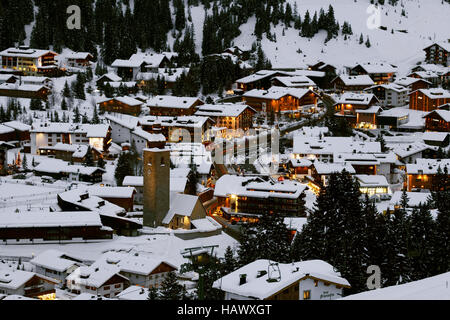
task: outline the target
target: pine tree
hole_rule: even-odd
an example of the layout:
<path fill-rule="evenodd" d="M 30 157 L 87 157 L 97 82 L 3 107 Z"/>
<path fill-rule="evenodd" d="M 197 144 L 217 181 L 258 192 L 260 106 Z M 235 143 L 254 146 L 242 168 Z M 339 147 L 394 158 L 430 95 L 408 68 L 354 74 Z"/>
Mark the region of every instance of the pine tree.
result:
<path fill-rule="evenodd" d="M 74 111 L 74 115 L 73 122 L 75 123 L 79 123 L 81 122 L 81 118 L 78 107 L 75 107 Z"/>
<path fill-rule="evenodd" d="M 26 154 L 25 154 L 22 161 L 22 167 L 24 171 L 28 171 L 28 164 Z"/>
<path fill-rule="evenodd" d="M 89 146 L 84 160 L 83 163 L 84 166 L 89 167 L 93 167 L 95 165 L 92 154 L 92 148 Z"/>
<path fill-rule="evenodd" d="M 196 164 L 191 160 L 191 165 L 190 167 L 191 169 L 188 175 L 187 186 L 186 185 L 187 190 L 187 194 L 192 195 L 197 195 L 197 185 L 199 181 L 199 177 Z"/>
<path fill-rule="evenodd" d="M 364 42 L 363 34 L 360 35 L 359 44 L 363 44 Z"/>
<path fill-rule="evenodd" d="M 100 120 L 98 114 L 96 104 L 94 107 L 94 111 L 93 116 L 91 122 L 93 124 L 99 124 L 100 122 Z"/>
<path fill-rule="evenodd" d="M 67 98 L 70 98 L 71 96 L 71 91 L 67 81 L 66 79 L 63 91 L 63 96 Z M 65 100 L 64 98 L 63 101 Z"/>
<path fill-rule="evenodd" d="M 161 284 L 160 290 L 160 296 L 161 300 L 185 300 L 187 296 L 187 292 L 184 286 L 178 282 L 176 274 L 173 272 L 169 272 Z"/>
<path fill-rule="evenodd" d="M 370 48 L 371 46 L 371 44 L 368 36 L 367 35 L 367 39 L 365 44 L 367 48 Z"/>
<path fill-rule="evenodd" d="M 130 159 L 129 153 L 124 152 L 120 154 L 117 165 L 115 171 L 115 175 L 116 182 L 118 186 L 122 186 L 123 181 L 126 176 L 132 176 L 133 174 L 133 170 L 130 164 L 129 157 Z"/>
<path fill-rule="evenodd" d="M 64 110 L 68 110 L 67 102 L 66 101 L 64 97 L 61 104 L 61 109 Z"/>

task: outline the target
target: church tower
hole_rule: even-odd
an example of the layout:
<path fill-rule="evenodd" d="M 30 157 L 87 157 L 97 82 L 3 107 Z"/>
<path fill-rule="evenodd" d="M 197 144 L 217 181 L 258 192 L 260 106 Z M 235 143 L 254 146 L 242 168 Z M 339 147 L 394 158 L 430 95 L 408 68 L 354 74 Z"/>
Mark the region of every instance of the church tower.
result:
<path fill-rule="evenodd" d="M 154 149 L 144 149 L 143 154 L 143 158 L 144 194 L 143 225 L 149 227 L 157 227 L 162 225 L 162 221 L 166 215 L 170 208 L 170 150 L 153 148 Z"/>

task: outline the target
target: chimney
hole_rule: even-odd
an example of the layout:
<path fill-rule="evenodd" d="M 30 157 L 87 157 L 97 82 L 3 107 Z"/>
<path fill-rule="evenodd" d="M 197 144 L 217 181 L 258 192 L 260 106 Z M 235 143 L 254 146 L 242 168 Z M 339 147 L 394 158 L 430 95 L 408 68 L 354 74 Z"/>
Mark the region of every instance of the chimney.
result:
<path fill-rule="evenodd" d="M 240 274 L 240 281 L 239 285 L 242 285 L 246 283 L 247 281 L 246 282 L 247 278 L 247 274 Z"/>

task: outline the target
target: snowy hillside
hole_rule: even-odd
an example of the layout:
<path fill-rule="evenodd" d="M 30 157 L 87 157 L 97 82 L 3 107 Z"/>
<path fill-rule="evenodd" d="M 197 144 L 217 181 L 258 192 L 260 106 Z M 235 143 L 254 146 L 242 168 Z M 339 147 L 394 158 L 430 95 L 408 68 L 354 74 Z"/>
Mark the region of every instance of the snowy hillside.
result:
<path fill-rule="evenodd" d="M 326 11 L 330 4 L 335 8 L 335 15 L 341 26 L 344 21 L 350 22 L 354 34 L 346 42 L 341 35 L 338 39 L 333 39 L 324 45 L 326 32 L 322 31 L 312 39 L 303 38 L 298 35 L 298 31 L 292 28 L 285 31 L 285 36 L 282 35 L 283 27 L 280 23 L 275 29 L 277 42 L 270 42 L 265 36 L 262 42 L 263 49 L 274 67 L 297 66 L 323 59 L 340 67 L 353 64 L 357 62 L 383 60 L 399 66 L 401 75 L 407 72 L 409 67 L 424 59 L 425 55 L 422 49 L 435 40 L 440 41 L 450 38 L 450 4 L 441 2 L 441 0 L 403 0 L 406 16 L 401 16 L 402 8 L 400 3 L 395 7 L 388 5 L 380 7 L 381 13 L 381 26 L 387 27 L 387 31 L 379 29 L 370 30 L 367 26 L 367 21 L 371 15 L 366 12 L 370 4 L 370 0 L 289 0 L 292 6 L 297 2 L 298 13 L 303 17 L 307 9 L 312 14 L 322 8 Z M 242 34 L 235 41 L 235 45 L 249 47 L 257 38 L 252 35 L 255 24 L 255 18 L 241 27 Z M 359 38 L 362 32 L 365 37 L 369 36 L 372 45 L 369 49 L 364 45 L 359 45 Z M 408 33 L 399 32 L 395 30 L 407 30 Z M 303 53 L 296 53 L 299 48 Z M 390 32 L 394 28 L 394 35 Z M 392 50 L 393 46 L 397 50 Z"/>

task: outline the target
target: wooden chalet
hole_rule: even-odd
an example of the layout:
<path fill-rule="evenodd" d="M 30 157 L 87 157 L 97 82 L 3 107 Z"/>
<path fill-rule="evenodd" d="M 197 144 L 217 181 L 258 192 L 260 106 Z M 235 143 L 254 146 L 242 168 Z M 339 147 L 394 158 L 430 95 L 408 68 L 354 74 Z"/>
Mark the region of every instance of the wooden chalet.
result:
<path fill-rule="evenodd" d="M 358 116 L 358 111 L 361 113 L 362 117 L 361 119 L 366 119 L 363 111 L 365 110 L 371 114 L 374 110 L 369 108 L 379 103 L 379 101 L 375 95 L 371 94 L 359 94 L 346 92 L 337 101 L 335 105 L 336 117 L 342 117 L 346 119 L 350 124 L 355 125 L 359 123 L 357 118 Z M 373 122 L 369 119 L 371 124 Z"/>
<path fill-rule="evenodd" d="M 10 97 L 36 99 L 47 100 L 48 96 L 50 93 L 50 89 L 43 85 L 19 85 L 15 83 L 4 83 L 0 85 L 0 96 L 5 96 Z"/>
<path fill-rule="evenodd" d="M 23 75 L 31 75 L 44 74 L 49 76 L 58 72 L 58 68 L 56 65 L 55 58 L 58 54 L 52 51 L 34 49 L 23 47 L 18 48 L 10 48 L 0 52 L 1 68 L 6 70 L 19 71 Z"/>
<path fill-rule="evenodd" d="M 193 115 L 196 111 L 198 106 L 204 105 L 204 102 L 198 98 L 188 97 L 162 96 L 155 96 L 147 101 L 147 105 L 150 109 L 150 115 L 155 116 L 189 116 Z"/>
<path fill-rule="evenodd" d="M 272 86 L 271 81 L 272 78 L 280 76 L 287 76 L 291 75 L 285 72 L 273 70 L 261 70 L 246 77 L 236 80 L 237 89 L 244 92 L 255 89 L 267 90 Z"/>
<path fill-rule="evenodd" d="M 442 109 L 437 109 L 432 111 L 425 116 L 425 129 L 431 131 L 446 132 L 450 132 L 450 111 Z"/>
<path fill-rule="evenodd" d="M 26 298 L 44 300 L 55 300 L 56 297 L 55 292 L 55 285 L 57 284 L 57 280 L 31 272 L 19 270 L 0 269 L 0 294 L 5 294 L 9 296 L 18 296 Z"/>
<path fill-rule="evenodd" d="M 358 64 L 350 70 L 350 75 L 369 75 L 372 80 L 377 84 L 386 84 L 395 81 L 395 76 L 397 72 L 397 68 L 387 63 L 375 63 L 369 62 L 367 63 Z"/>
<path fill-rule="evenodd" d="M 208 117 L 212 119 L 216 122 L 216 127 L 223 127 L 227 128 L 231 130 L 236 130 L 241 129 L 245 131 L 252 127 L 253 122 L 253 118 L 256 113 L 254 109 L 246 105 L 240 104 L 219 104 L 217 105 L 201 105 L 198 109 L 195 114 L 197 116 L 203 116 Z"/>
<path fill-rule="evenodd" d="M 426 55 L 426 59 L 425 59 L 427 63 L 436 64 L 440 64 L 446 66 L 450 66 L 450 39 L 446 42 L 435 43 L 423 49 L 425 51 Z"/>
<path fill-rule="evenodd" d="M 98 101 L 99 108 L 101 112 L 106 112 L 119 113 L 126 114 L 134 116 L 138 116 L 141 114 L 143 105 L 145 104 L 141 101 L 130 97 L 117 97 L 109 99 L 99 102 Z"/>
<path fill-rule="evenodd" d="M 368 75 L 357 75 L 353 76 L 345 75 L 340 75 L 332 80 L 330 84 L 332 88 L 336 91 L 361 91 L 376 84 Z"/>
<path fill-rule="evenodd" d="M 420 89 L 413 92 L 409 93 L 410 99 L 409 108 L 413 110 L 418 110 L 428 112 L 432 111 L 436 109 L 440 106 L 450 102 L 450 91 L 440 88 L 436 88 L 434 89 Z"/>
<path fill-rule="evenodd" d="M 407 180 L 407 189 L 410 193 L 414 189 L 424 189 L 432 191 L 445 191 L 443 190 L 438 190 L 437 186 L 441 184 L 437 184 L 438 175 L 437 175 L 439 167 L 443 173 L 446 166 L 449 173 L 450 171 L 450 159 L 424 159 L 420 158 L 416 160 L 415 164 L 406 164 Z M 450 186 L 447 185 L 445 190 L 450 190 Z M 450 179 L 450 174 L 447 174 L 447 179 Z"/>
<path fill-rule="evenodd" d="M 66 56 L 66 60 L 67 64 L 68 67 L 77 68 L 83 68 L 91 66 L 91 65 L 94 60 L 94 59 L 93 55 L 87 52 L 75 52 Z"/>

